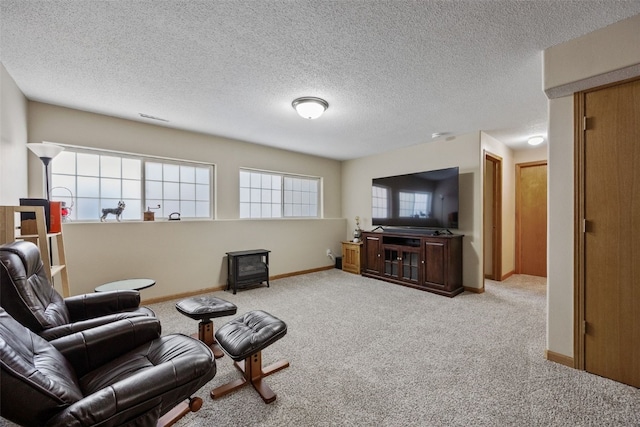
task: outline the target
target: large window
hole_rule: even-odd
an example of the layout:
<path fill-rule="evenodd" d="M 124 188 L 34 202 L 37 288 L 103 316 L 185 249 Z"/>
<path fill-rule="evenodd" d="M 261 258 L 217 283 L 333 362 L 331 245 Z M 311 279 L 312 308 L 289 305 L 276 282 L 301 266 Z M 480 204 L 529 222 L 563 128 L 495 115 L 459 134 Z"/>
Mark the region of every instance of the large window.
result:
<path fill-rule="evenodd" d="M 169 160 L 118 153 L 79 149 L 70 146 L 52 161 L 51 173 L 51 200 L 63 201 L 70 210 L 69 218 L 73 220 L 88 221 L 99 220 L 104 208 L 116 208 L 120 200 L 126 204 L 122 216 L 122 220 L 142 220 L 143 212 L 150 208 L 155 214 L 156 218 L 165 218 L 174 212 L 179 212 L 181 218 L 211 218 L 212 165 L 198 163 Z"/>
<path fill-rule="evenodd" d="M 240 169 L 240 218 L 277 218 L 320 217 L 319 207 L 320 187 L 320 178 L 251 170 Z"/>

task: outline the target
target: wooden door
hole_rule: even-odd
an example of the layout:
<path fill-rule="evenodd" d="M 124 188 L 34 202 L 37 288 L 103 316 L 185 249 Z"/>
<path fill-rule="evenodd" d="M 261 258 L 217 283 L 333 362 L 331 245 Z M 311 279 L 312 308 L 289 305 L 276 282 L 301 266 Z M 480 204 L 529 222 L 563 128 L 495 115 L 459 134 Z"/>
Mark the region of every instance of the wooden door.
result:
<path fill-rule="evenodd" d="M 547 277 L 547 161 L 516 164 L 516 273 Z"/>
<path fill-rule="evenodd" d="M 484 242 L 484 277 L 491 280 L 502 281 L 502 158 L 485 152 L 484 192 L 483 203 L 484 216 L 483 214 L 484 230 L 483 238 Z"/>
<path fill-rule="evenodd" d="M 640 387 L 640 286 L 640 79 L 587 92 L 580 99 L 585 119 L 583 137 L 580 179 L 583 194 L 579 196 L 583 216 L 582 245 L 577 256 L 582 257 L 582 295 L 584 323 L 584 346 L 583 363 L 586 371 L 634 386 Z"/>

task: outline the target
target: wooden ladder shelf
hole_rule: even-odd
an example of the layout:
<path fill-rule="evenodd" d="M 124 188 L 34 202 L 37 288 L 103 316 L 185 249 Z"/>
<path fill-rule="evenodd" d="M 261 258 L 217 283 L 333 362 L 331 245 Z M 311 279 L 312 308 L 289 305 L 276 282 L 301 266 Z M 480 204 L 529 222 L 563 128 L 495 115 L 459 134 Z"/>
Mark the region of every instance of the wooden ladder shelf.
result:
<path fill-rule="evenodd" d="M 17 240 L 31 241 L 39 247 L 44 267 L 50 282 L 53 286 L 53 278 L 60 274 L 63 298 L 70 296 L 70 291 L 68 275 L 65 256 L 64 241 L 62 232 L 56 233 L 47 233 L 44 209 L 42 206 L 0 206 L 0 244 L 10 243 Z M 18 234 L 16 224 L 16 213 L 30 212 L 35 214 L 36 234 Z M 52 259 L 50 242 L 55 240 L 57 252 L 57 264 L 52 265 L 51 261 Z"/>

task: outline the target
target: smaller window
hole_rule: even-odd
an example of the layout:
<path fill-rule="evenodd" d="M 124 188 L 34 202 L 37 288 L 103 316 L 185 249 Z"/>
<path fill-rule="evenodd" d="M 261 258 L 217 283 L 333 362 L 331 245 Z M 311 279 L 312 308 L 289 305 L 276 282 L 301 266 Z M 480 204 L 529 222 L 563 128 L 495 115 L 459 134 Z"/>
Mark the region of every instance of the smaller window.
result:
<path fill-rule="evenodd" d="M 319 217 L 320 178 L 241 169 L 239 189 L 240 193 L 240 218 L 276 218 Z"/>

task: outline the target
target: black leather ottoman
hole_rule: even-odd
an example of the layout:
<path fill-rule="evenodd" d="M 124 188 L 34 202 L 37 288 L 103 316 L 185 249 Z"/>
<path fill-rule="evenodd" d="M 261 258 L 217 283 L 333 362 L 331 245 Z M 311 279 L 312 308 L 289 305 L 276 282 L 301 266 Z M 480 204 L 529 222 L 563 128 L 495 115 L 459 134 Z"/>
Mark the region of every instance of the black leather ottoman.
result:
<path fill-rule="evenodd" d="M 198 296 L 179 301 L 176 305 L 176 309 L 182 314 L 196 320 L 200 320 L 198 329 L 198 333 L 193 336 L 199 339 L 209 346 L 214 354 L 215 358 L 223 357 L 224 353 L 220 350 L 214 337 L 214 327 L 212 318 L 227 316 L 236 314 L 238 308 L 234 304 L 222 299 L 210 296 Z"/>
<path fill-rule="evenodd" d="M 211 391 L 211 397 L 215 399 L 225 395 L 241 387 L 250 382 L 266 403 L 272 403 L 277 397 L 270 387 L 263 382 L 262 378 L 288 367 L 290 363 L 285 360 L 277 362 L 263 369 L 261 357 L 261 351 L 284 336 L 287 331 L 287 325 L 281 320 L 263 311 L 257 311 L 249 312 L 225 324 L 216 331 L 215 337 L 220 346 L 234 361 L 234 366 L 244 374 L 242 378 L 218 387 Z"/>

